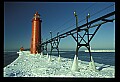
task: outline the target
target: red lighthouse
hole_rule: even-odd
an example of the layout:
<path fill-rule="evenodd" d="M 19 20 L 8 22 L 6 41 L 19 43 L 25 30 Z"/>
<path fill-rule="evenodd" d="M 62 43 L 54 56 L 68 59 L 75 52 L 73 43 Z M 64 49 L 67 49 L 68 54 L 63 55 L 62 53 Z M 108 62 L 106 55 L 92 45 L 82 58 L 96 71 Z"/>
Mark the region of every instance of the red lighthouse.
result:
<path fill-rule="evenodd" d="M 37 54 L 38 50 L 38 44 L 41 44 L 41 25 L 42 19 L 41 21 L 40 16 L 37 11 L 34 15 L 33 19 L 32 20 L 32 32 L 31 45 L 31 49 L 30 47 L 31 54 Z M 40 51 L 41 53 L 41 49 L 40 47 Z"/>

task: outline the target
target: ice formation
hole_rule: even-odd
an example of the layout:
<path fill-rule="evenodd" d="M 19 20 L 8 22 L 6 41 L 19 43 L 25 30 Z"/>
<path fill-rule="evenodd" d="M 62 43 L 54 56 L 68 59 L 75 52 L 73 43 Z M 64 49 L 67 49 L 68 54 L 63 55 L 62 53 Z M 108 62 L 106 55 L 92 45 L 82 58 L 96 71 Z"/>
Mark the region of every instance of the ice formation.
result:
<path fill-rule="evenodd" d="M 45 53 L 41 58 L 41 55 L 39 54 L 30 54 L 30 52 L 28 51 L 23 51 L 21 52 L 17 52 L 19 53 L 19 57 L 14 61 L 10 64 L 5 67 L 4 68 L 4 72 L 3 70 L 4 76 L 5 77 L 78 77 L 82 78 L 80 77 L 87 78 L 115 78 L 115 66 L 106 65 L 104 64 L 100 64 L 96 62 L 94 62 L 95 66 L 97 70 L 99 70 L 100 71 L 96 71 L 90 70 L 89 66 L 89 62 L 85 61 L 77 60 L 79 59 L 75 56 L 73 61 L 73 59 L 65 58 L 58 56 L 61 58 L 61 62 L 58 62 L 58 57 L 56 56 L 49 55 L 49 59 Z M 74 69 L 78 71 L 73 71 L 70 69 Z M 91 65 L 94 65 L 92 64 L 93 62 L 92 63 L 91 61 Z M 50 61 L 52 62 L 47 62 Z"/>
<path fill-rule="evenodd" d="M 75 55 L 73 63 L 71 70 L 74 71 L 78 71 L 78 57 Z"/>
<path fill-rule="evenodd" d="M 61 62 L 61 58 L 59 54 L 58 61 L 59 62 Z"/>

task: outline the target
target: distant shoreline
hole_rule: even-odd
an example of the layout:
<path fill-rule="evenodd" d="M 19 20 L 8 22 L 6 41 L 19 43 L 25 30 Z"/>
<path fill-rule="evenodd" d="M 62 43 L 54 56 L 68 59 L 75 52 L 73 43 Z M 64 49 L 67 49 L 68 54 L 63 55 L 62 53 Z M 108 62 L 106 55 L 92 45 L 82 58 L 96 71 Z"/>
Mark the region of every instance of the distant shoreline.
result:
<path fill-rule="evenodd" d="M 91 52 L 115 52 L 115 50 L 91 50 Z M 85 52 L 90 52 L 87 50 L 85 50 Z"/>

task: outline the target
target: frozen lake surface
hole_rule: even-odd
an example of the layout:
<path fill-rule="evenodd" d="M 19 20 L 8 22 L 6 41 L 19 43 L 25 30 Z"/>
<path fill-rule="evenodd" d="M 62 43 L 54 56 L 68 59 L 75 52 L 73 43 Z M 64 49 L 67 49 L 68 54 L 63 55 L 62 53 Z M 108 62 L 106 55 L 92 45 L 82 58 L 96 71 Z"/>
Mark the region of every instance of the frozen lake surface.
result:
<path fill-rule="evenodd" d="M 37 55 L 32 54 L 31 55 L 29 51 L 23 51 L 23 53 L 19 54 L 19 57 L 14 61 L 10 64 L 5 67 L 4 68 L 4 77 L 72 77 L 89 78 L 115 78 L 115 66 L 108 65 L 102 64 L 95 62 L 95 64 L 97 71 L 95 71 L 89 68 L 89 62 L 85 61 L 80 61 L 82 60 L 78 59 L 78 71 L 72 71 L 71 68 L 73 63 L 73 59 L 67 58 L 65 58 L 61 57 L 61 61 L 58 61 L 58 57 L 56 56 L 51 56 L 51 61 L 49 61 L 48 55 L 44 54 L 45 55 L 35 54 Z"/>

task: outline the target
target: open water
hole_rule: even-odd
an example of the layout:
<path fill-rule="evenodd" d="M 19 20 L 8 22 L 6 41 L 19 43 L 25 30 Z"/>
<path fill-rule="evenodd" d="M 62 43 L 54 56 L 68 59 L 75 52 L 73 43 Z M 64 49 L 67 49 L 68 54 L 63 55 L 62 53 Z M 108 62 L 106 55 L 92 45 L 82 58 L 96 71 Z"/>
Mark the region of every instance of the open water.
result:
<path fill-rule="evenodd" d="M 110 65 L 115 66 L 115 52 L 93 52 L 91 53 L 94 60 L 94 62 L 96 62 L 102 64 Z M 15 52 L 4 52 L 4 67 L 8 65 L 14 61 L 18 56 L 17 51 L 13 51 Z M 78 55 L 78 59 L 84 61 L 90 61 L 90 56 L 88 52 L 79 51 Z M 75 51 L 60 51 L 60 55 L 61 57 L 74 59 Z M 54 56 L 58 56 L 58 53 L 55 51 L 53 51 L 52 54 Z M 48 53 L 50 53 L 49 51 Z"/>

